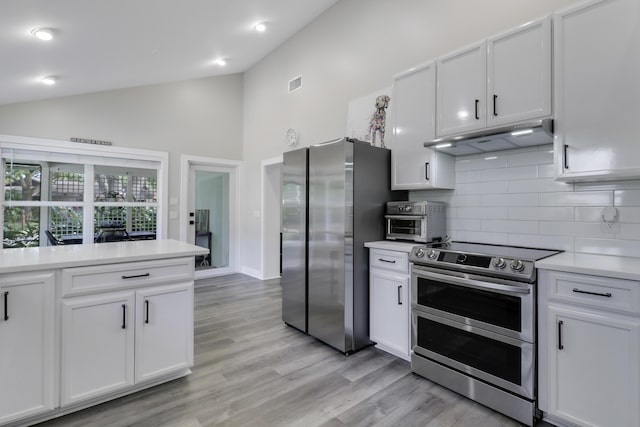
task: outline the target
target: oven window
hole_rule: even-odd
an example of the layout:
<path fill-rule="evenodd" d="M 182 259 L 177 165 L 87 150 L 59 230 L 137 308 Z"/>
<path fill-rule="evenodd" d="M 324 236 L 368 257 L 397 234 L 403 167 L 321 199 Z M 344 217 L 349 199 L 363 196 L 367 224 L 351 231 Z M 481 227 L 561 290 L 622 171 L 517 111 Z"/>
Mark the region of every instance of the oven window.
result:
<path fill-rule="evenodd" d="M 417 219 L 389 219 L 389 230 L 390 234 L 414 235 L 421 236 L 421 220 Z"/>
<path fill-rule="evenodd" d="M 424 278 L 418 277 L 417 287 L 418 291 L 417 300 L 418 304 L 424 306 L 459 315 L 518 332 L 522 331 L 521 316 L 522 306 L 521 299 L 517 297 L 506 295 L 454 285 Z"/>
<path fill-rule="evenodd" d="M 522 385 L 521 374 L 521 348 L 517 347 L 465 331 L 424 318 L 418 316 L 417 341 L 418 346 L 505 380 L 514 384 Z"/>

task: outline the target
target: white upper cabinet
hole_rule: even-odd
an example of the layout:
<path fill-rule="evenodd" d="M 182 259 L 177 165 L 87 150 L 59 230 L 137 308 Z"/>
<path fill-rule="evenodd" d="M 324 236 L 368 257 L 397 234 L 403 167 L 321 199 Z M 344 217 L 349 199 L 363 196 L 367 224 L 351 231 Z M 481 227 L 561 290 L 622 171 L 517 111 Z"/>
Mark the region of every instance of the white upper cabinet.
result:
<path fill-rule="evenodd" d="M 595 180 L 640 177 L 640 135 L 637 124 L 640 113 L 640 45 L 640 2 L 636 0 L 599 0 L 582 3 L 578 6 L 556 13 L 554 19 L 554 100 L 556 113 L 555 132 L 555 150 L 557 175 L 560 179 L 573 180 Z"/>
<path fill-rule="evenodd" d="M 550 116 L 551 112 L 551 27 L 550 16 L 523 25 L 515 29 L 488 39 L 487 44 L 487 127 L 495 126 L 540 117 Z"/>
<path fill-rule="evenodd" d="M 392 189 L 397 190 L 443 188 L 454 188 L 454 159 L 447 154 L 435 152 L 423 146 L 424 142 L 433 140 L 435 136 L 435 90 L 436 78 L 435 63 L 431 62 L 410 69 L 394 76 L 392 98 L 394 102 L 394 126 L 392 152 Z"/>
<path fill-rule="evenodd" d="M 438 75 L 437 84 L 437 136 L 444 136 L 486 127 L 486 42 L 483 41 L 438 59 L 437 64 Z"/>
<path fill-rule="evenodd" d="M 438 59 L 437 64 L 438 79 L 437 88 L 437 137 L 453 135 L 474 130 L 527 120 L 547 117 L 551 115 L 551 24 L 550 17 L 540 18 Z"/>

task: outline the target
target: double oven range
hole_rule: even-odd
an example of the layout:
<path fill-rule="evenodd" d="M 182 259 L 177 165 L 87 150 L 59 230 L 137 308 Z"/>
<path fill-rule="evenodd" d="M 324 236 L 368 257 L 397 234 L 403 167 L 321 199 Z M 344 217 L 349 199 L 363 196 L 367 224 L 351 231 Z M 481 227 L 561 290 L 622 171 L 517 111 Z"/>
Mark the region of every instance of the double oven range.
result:
<path fill-rule="evenodd" d="M 511 417 L 526 425 L 533 425 L 537 416 L 536 401 L 536 276 L 535 261 L 555 254 L 561 251 L 461 242 L 415 246 L 410 255 L 412 265 L 412 346 L 411 365 L 414 372 Z"/>

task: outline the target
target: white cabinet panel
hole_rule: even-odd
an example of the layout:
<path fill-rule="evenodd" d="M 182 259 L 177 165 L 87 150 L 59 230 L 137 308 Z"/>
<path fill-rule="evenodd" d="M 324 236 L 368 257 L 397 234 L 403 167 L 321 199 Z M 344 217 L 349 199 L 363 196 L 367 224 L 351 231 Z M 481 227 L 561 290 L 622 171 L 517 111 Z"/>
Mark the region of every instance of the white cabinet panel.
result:
<path fill-rule="evenodd" d="M 487 44 L 487 101 L 488 105 L 487 122 L 488 127 L 539 117 L 549 116 L 551 112 L 551 25 L 550 16 L 521 26 L 514 30 L 489 38 Z"/>
<path fill-rule="evenodd" d="M 547 330 L 548 342 L 557 344 L 549 349 L 548 377 L 549 381 L 547 406 L 544 410 L 563 419 L 580 425 L 629 427 L 638 426 L 640 390 L 640 353 L 639 349 L 640 337 L 640 320 L 611 315 L 604 316 L 600 314 L 559 306 L 549 306 Z"/>
<path fill-rule="evenodd" d="M 141 290 L 136 293 L 136 340 L 135 373 L 136 383 L 142 381 L 167 374 L 178 369 L 191 367 L 193 363 L 193 281 L 173 285 L 157 287 Z"/>
<path fill-rule="evenodd" d="M 76 297 L 63 300 L 62 309 L 62 336 L 63 340 L 62 351 L 62 405 L 68 404 L 98 396 L 134 385 L 134 325 L 135 295 L 133 291 L 103 294 L 89 297 Z"/>
<path fill-rule="evenodd" d="M 409 291 L 409 279 L 400 275 L 396 275 L 376 270 L 371 272 L 370 279 L 370 339 L 378 344 L 382 349 L 405 359 L 409 360 Z"/>
<path fill-rule="evenodd" d="M 54 273 L 40 273 L 38 274 L 21 274 L 0 276 L 0 379 L 0 424 L 54 409 Z"/>
<path fill-rule="evenodd" d="M 444 136 L 486 127 L 486 42 L 483 41 L 438 59 L 437 64 L 437 136 Z"/>
<path fill-rule="evenodd" d="M 425 148 L 423 144 L 435 138 L 435 92 L 436 80 L 435 63 L 429 63 L 415 67 L 394 77 L 392 98 L 394 102 L 394 127 L 392 153 L 392 189 L 412 189 L 453 188 L 455 183 L 454 178 L 454 162 L 451 156 Z"/>
<path fill-rule="evenodd" d="M 555 149 L 557 175 L 562 179 L 577 180 L 609 179 L 640 176 L 640 147 L 638 140 L 637 119 L 640 115 L 640 86 L 637 79 L 640 74 L 640 34 L 639 27 L 640 3 L 636 0 L 596 0 L 554 14 L 554 101 L 556 113 L 555 130 Z"/>
<path fill-rule="evenodd" d="M 376 343 L 378 348 L 402 358 L 410 361 L 410 284 L 408 254 L 404 252 L 378 249 L 370 249 L 370 280 L 369 284 L 370 298 L 370 339 Z"/>

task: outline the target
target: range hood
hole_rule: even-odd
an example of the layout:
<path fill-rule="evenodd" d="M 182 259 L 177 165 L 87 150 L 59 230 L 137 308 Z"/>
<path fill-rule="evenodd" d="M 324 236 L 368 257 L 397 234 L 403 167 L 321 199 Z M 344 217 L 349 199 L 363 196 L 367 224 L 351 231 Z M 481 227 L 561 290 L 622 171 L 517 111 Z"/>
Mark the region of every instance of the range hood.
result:
<path fill-rule="evenodd" d="M 553 119 L 541 119 L 475 131 L 461 135 L 447 137 L 425 142 L 424 146 L 450 155 L 457 156 L 476 154 L 549 144 L 553 142 Z"/>

